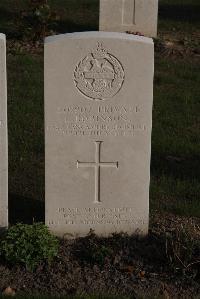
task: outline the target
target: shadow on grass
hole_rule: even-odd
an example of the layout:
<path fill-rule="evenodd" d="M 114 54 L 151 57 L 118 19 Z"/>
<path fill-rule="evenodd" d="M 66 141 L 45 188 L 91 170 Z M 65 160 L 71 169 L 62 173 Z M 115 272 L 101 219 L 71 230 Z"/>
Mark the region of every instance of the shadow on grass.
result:
<path fill-rule="evenodd" d="M 181 158 L 173 156 L 163 156 L 158 153 L 153 153 L 151 161 L 151 186 L 150 190 L 151 206 L 154 209 L 164 210 L 172 213 L 184 216 L 189 216 L 200 217 L 200 205 L 199 201 L 200 183 L 199 179 L 200 175 L 200 168 L 197 166 L 200 165 L 200 157 L 196 156 L 189 158 Z"/>
<path fill-rule="evenodd" d="M 0 7 L 0 16 L 1 22 L 6 21 L 9 19 L 11 19 L 15 17 L 15 14 L 12 10 L 12 12 L 5 7 Z"/>
<path fill-rule="evenodd" d="M 176 179 L 190 179 L 190 180 L 199 178 L 200 176 L 200 167 L 196 167 L 200 164 L 200 157 L 196 156 L 192 156 L 191 158 L 184 158 L 173 156 L 168 155 L 164 156 L 160 155 L 160 153 L 154 153 L 156 152 L 152 153 L 151 162 L 151 170 L 152 174 L 156 176 L 160 176 L 164 174 L 168 176 L 173 177 Z"/>
<path fill-rule="evenodd" d="M 183 22 L 181 21 L 192 23 L 200 23 L 200 19 L 199 15 L 200 5 L 190 4 L 178 4 L 164 3 L 160 3 L 159 8 L 159 17 L 163 19 L 169 19 L 174 21 Z"/>
<path fill-rule="evenodd" d="M 31 224 L 34 222 L 44 222 L 44 214 L 45 216 L 44 207 L 44 203 L 43 201 L 35 200 L 17 195 L 13 194 L 9 194 L 9 223 L 11 224 L 22 223 Z"/>
<path fill-rule="evenodd" d="M 60 21 L 56 27 L 57 32 L 62 33 L 82 32 L 87 31 L 98 31 L 98 23 L 94 24 L 86 24 L 88 23 L 82 24 L 76 23 L 71 21 L 63 20 L 64 21 Z"/>
<path fill-rule="evenodd" d="M 2 32 L 7 35 L 5 36 L 9 39 L 10 38 L 17 38 L 21 37 L 21 33 L 19 31 L 17 27 L 16 14 L 12 11 L 4 7 L 0 7 L 0 32 Z"/>

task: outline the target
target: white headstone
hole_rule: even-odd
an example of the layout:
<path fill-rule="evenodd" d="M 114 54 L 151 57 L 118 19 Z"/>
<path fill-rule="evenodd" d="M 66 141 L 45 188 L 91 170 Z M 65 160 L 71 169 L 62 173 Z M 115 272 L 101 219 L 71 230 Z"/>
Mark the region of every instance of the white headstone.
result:
<path fill-rule="evenodd" d="M 7 227 L 8 223 L 8 166 L 8 151 L 7 146 L 8 148 L 7 141 L 7 90 L 6 67 L 6 39 L 4 34 L 0 34 L 0 228 Z"/>
<path fill-rule="evenodd" d="M 100 6 L 99 29 L 101 31 L 112 31 L 123 32 L 130 31 L 134 33 L 139 33 L 145 36 L 153 37 L 157 37 L 157 28 L 158 6 L 158 0 L 100 0 Z"/>
<path fill-rule="evenodd" d="M 45 44 L 45 101 L 46 153 L 46 223 L 55 234 L 60 235 L 84 236 L 92 229 L 99 235 L 106 236 L 112 233 L 126 232 L 130 234 L 134 233 L 147 234 L 148 228 L 151 133 L 152 115 L 154 54 L 152 39 L 120 33 L 96 32 L 86 32 L 55 36 L 47 38 Z"/>

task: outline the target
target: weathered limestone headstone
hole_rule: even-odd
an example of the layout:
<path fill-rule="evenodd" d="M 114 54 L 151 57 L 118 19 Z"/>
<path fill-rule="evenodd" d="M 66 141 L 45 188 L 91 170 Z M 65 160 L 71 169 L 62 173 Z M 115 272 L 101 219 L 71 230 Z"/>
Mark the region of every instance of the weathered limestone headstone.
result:
<path fill-rule="evenodd" d="M 4 34 L 0 34 L 0 229 L 7 227 L 8 223 L 8 177 L 7 179 L 8 166 L 7 133 L 7 90 L 6 67 L 6 39 Z"/>
<path fill-rule="evenodd" d="M 153 37 L 157 37 L 157 28 L 158 6 L 158 0 L 100 0 L 100 6 L 99 29 L 101 31 L 112 31 L 123 32 L 130 31 L 136 33 L 138 32 L 145 36 Z"/>
<path fill-rule="evenodd" d="M 47 38 L 45 44 L 45 103 L 46 149 L 46 223 L 55 234 L 60 235 L 84 236 L 92 229 L 99 235 L 107 236 L 111 233 L 120 232 L 147 234 L 148 228 L 148 216 L 149 194 L 151 137 L 153 87 L 153 44 L 152 39 L 120 33 L 96 32 L 89 32 L 61 35 Z"/>

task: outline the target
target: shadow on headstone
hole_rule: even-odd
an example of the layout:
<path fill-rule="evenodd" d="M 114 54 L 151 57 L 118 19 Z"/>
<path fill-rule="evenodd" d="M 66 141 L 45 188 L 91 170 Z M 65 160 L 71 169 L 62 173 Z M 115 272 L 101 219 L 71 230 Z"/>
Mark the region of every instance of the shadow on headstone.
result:
<path fill-rule="evenodd" d="M 34 222 L 44 222 L 45 215 L 44 208 L 44 202 L 42 201 L 36 200 L 18 195 L 13 194 L 9 194 L 9 223 L 11 224 L 22 223 L 31 224 Z"/>
<path fill-rule="evenodd" d="M 196 22 L 198 23 L 200 21 L 199 14 L 200 5 L 188 4 L 173 4 L 162 3 L 162 1 L 159 5 L 159 17 L 163 18 L 164 19 L 169 19 L 175 21 L 184 21 L 193 23 Z"/>

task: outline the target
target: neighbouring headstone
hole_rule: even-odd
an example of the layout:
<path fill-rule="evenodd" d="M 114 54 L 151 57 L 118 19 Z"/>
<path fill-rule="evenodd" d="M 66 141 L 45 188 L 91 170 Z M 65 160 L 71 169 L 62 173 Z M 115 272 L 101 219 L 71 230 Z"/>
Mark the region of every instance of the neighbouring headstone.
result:
<path fill-rule="evenodd" d="M 8 151 L 7 146 L 8 148 L 7 139 L 7 90 L 6 67 L 6 39 L 4 34 L 0 34 L 0 229 L 4 228 L 8 226 Z"/>
<path fill-rule="evenodd" d="M 130 35 L 123 33 L 93 32 L 86 32 L 54 36 L 47 38 L 45 42 L 45 103 L 46 151 L 46 223 L 56 235 L 77 236 L 83 236 L 94 230 L 96 234 L 103 236 L 119 232 L 146 234 L 148 230 L 150 163 L 153 86 L 154 53 L 152 39 Z"/>
<path fill-rule="evenodd" d="M 130 31 L 134 33 L 139 33 L 145 36 L 153 37 L 157 37 L 157 29 L 158 7 L 158 0 L 100 0 L 100 6 L 99 29 L 101 31 L 110 31 L 125 32 Z"/>

